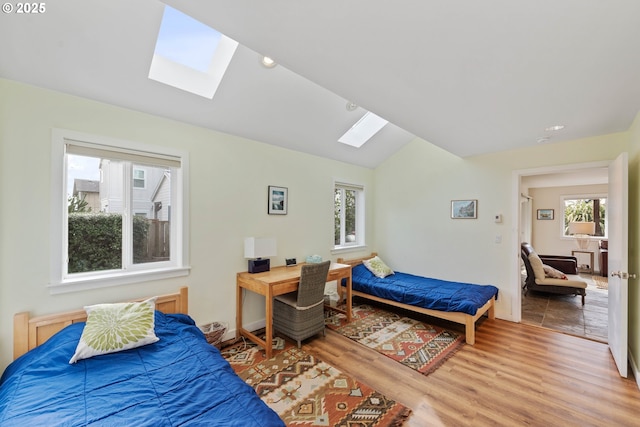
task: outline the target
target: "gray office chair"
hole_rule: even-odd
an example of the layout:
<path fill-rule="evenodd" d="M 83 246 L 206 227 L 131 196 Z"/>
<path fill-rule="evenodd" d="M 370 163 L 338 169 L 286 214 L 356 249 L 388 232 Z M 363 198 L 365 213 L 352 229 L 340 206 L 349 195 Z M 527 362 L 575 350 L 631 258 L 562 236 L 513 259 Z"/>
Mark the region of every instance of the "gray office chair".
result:
<path fill-rule="evenodd" d="M 304 264 L 301 268 L 301 276 L 299 286 L 297 291 L 275 297 L 273 303 L 273 329 L 297 341 L 299 349 L 301 345 L 301 341 L 321 332 L 324 334 L 324 291 L 330 264 L 330 260 L 316 264 Z"/>

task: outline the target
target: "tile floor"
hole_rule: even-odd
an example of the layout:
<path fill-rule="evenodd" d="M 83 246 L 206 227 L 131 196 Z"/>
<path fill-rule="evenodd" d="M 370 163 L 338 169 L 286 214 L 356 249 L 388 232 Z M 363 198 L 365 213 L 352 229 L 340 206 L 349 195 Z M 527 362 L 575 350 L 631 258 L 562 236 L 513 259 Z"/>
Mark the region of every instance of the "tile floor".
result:
<path fill-rule="evenodd" d="M 606 343 L 608 334 L 608 293 L 606 289 L 599 289 L 589 274 L 580 274 L 588 283 L 585 305 L 581 306 L 581 296 L 565 295 L 558 295 L 529 291 L 526 296 L 522 295 L 522 322 L 560 331 L 570 334 L 587 338 Z"/>

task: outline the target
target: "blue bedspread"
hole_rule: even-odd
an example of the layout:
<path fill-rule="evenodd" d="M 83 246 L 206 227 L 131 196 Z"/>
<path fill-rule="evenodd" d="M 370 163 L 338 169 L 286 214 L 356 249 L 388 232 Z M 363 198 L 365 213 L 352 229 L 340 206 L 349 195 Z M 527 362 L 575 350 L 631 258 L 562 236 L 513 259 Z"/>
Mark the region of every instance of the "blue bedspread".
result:
<path fill-rule="evenodd" d="M 84 323 L 73 324 L 56 334 L 45 343 L 16 360 L 6 369 L 0 380 L 0 426 L 7 426 L 216 426 L 266 426 L 285 426 L 281 420 L 234 371 L 216 348 L 208 344 L 190 317 L 183 315 L 165 315 L 156 311 L 156 335 L 161 339 L 156 343 L 138 348 L 79 361 L 72 365 L 68 363 L 81 334 Z"/>
<path fill-rule="evenodd" d="M 352 289 L 382 298 L 418 307 L 447 312 L 460 312 L 475 315 L 478 309 L 494 296 L 497 298 L 498 288 L 491 285 L 481 285 L 447 281 L 419 276 L 398 272 L 384 278 L 379 278 L 372 274 L 362 263 L 352 268 Z"/>

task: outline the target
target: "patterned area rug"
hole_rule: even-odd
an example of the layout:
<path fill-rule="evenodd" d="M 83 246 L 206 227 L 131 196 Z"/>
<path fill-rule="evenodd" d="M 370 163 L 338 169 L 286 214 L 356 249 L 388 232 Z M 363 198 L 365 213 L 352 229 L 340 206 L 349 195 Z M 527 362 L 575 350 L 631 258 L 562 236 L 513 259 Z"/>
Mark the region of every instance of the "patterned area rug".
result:
<path fill-rule="evenodd" d="M 238 343 L 223 349 L 222 352 L 237 374 L 253 387 L 265 403 L 275 410 L 288 426 L 310 426 L 370 427 L 401 426 L 410 414 L 411 410 L 348 376 L 331 366 L 280 338 L 274 338 L 274 356 L 267 360 L 261 348 L 252 343 Z"/>
<path fill-rule="evenodd" d="M 592 279 L 596 285 L 597 288 L 602 289 L 608 289 L 608 277 L 594 275 L 593 274 Z"/>
<path fill-rule="evenodd" d="M 464 335 L 393 313 L 380 308 L 364 304 L 359 305 L 354 303 L 352 321 L 347 323 L 345 315 L 333 310 L 325 311 L 327 327 L 388 357 L 425 375 L 430 374 L 464 345 Z"/>

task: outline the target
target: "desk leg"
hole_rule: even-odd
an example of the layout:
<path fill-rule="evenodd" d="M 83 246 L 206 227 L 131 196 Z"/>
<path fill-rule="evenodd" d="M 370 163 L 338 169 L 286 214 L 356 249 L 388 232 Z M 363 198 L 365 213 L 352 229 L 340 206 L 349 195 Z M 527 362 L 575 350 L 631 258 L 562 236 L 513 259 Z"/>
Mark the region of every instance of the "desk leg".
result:
<path fill-rule="evenodd" d="M 243 289 L 237 281 L 236 298 L 236 339 L 240 338 L 242 326 L 243 325 L 242 316 L 242 295 Z"/>
<path fill-rule="evenodd" d="M 266 358 L 269 359 L 272 357 L 273 327 L 273 321 L 272 306 L 273 302 L 272 287 L 269 285 L 267 294 L 265 297 L 265 350 Z"/>
<path fill-rule="evenodd" d="M 352 316 L 352 275 L 351 270 L 349 270 L 349 274 L 347 277 L 347 283 L 346 308 L 347 312 L 346 314 L 348 323 L 349 321 L 350 323 Z"/>

